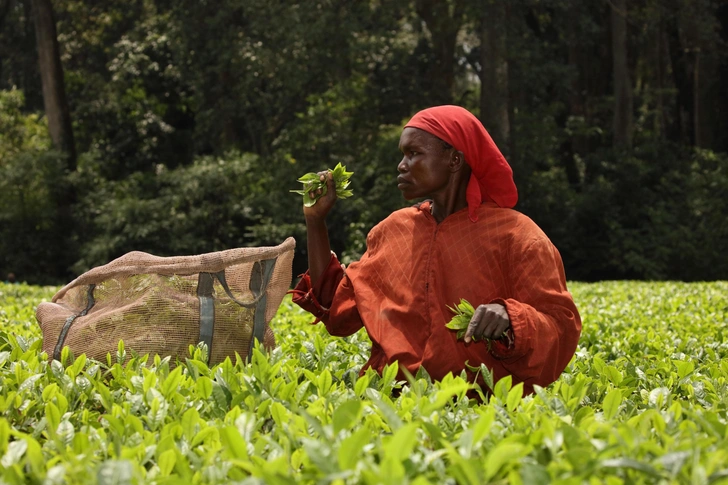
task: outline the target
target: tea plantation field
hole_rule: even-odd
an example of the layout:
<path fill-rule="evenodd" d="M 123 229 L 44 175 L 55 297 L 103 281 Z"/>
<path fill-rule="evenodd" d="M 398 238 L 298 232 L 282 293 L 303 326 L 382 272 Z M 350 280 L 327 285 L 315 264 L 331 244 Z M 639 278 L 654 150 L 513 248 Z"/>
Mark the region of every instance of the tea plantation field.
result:
<path fill-rule="evenodd" d="M 433 384 L 426 375 L 396 383 L 392 367 L 380 377 L 370 372 L 359 378 L 357 372 L 368 355 L 368 340 L 363 332 L 347 339 L 331 338 L 286 299 L 273 323 L 280 346 L 268 356 L 256 350 L 252 365 L 229 361 L 209 369 L 200 350 L 176 368 L 157 358 L 132 358 L 124 367 L 125 349 L 102 364 L 64 354 L 64 362 L 50 362 L 39 351 L 41 342 L 33 307 L 53 294 L 54 289 L 0 284 L 0 483 L 114 483 L 214 483 L 277 484 L 300 483 L 363 484 L 600 483 L 728 483 L 728 282 L 690 284 L 612 282 L 570 285 L 585 322 L 583 335 L 575 358 L 557 383 L 526 398 L 506 379 L 494 384 L 494 394 L 485 405 L 465 396 L 471 385 L 458 375 Z"/>

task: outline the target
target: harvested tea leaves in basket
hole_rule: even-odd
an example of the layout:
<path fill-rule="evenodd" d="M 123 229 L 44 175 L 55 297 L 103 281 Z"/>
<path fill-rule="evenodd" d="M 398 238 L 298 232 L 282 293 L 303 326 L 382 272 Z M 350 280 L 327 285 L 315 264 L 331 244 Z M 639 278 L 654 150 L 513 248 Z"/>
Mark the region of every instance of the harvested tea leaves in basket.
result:
<path fill-rule="evenodd" d="M 306 207 L 311 207 L 323 196 L 327 193 L 327 185 L 326 180 L 320 180 L 320 176 L 316 173 L 311 172 L 302 176 L 297 181 L 305 185 L 302 190 L 291 190 L 291 192 L 297 193 L 303 195 L 303 202 Z M 353 172 L 347 172 L 346 167 L 338 163 L 334 169 L 328 169 L 328 172 L 332 173 L 336 191 L 337 198 L 344 199 L 352 196 L 353 192 L 348 189 L 350 182 L 350 178 Z M 315 196 L 312 199 L 308 193 L 314 192 Z M 320 194 L 315 193 L 320 189 Z"/>

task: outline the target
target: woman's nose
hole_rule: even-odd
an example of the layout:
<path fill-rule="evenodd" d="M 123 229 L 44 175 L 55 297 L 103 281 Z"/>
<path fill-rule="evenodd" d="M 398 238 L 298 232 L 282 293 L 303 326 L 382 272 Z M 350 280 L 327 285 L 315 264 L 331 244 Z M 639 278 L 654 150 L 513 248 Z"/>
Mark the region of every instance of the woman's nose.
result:
<path fill-rule="evenodd" d="M 406 162 L 407 157 L 405 155 L 399 163 L 397 167 L 398 172 L 403 173 L 407 172 L 408 170 L 408 166 Z"/>

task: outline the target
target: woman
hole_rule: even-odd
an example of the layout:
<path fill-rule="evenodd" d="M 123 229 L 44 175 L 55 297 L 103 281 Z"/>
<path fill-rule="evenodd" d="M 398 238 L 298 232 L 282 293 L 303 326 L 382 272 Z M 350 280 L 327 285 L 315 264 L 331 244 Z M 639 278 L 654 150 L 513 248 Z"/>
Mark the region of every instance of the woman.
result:
<path fill-rule="evenodd" d="M 330 173 L 321 172 L 328 182 L 328 191 L 313 207 L 304 207 L 308 236 L 309 269 L 295 289 L 294 301 L 324 322 L 331 335 L 349 336 L 364 326 L 372 342 L 372 354 L 366 366 L 381 372 L 384 366 L 397 361 L 414 375 L 422 365 L 435 380 L 480 363 L 493 370 L 495 380 L 511 374 L 515 383 L 524 382 L 524 393 L 532 393 L 534 385 L 546 386 L 556 380 L 573 356 L 581 330 L 581 319 L 566 286 L 561 256 L 547 237 L 528 217 L 511 209 L 518 200 L 511 169 L 480 122 L 465 109 L 454 106 L 439 106 L 418 112 L 404 128 L 399 142 L 403 157 L 398 166 L 398 188 L 407 200 L 426 198 L 425 202 L 395 212 L 371 230 L 367 238 L 367 251 L 359 261 L 344 269 L 331 251 L 325 219 L 337 199 Z M 454 316 L 448 308 L 465 298 L 477 308 L 463 340 L 444 325 Z"/>

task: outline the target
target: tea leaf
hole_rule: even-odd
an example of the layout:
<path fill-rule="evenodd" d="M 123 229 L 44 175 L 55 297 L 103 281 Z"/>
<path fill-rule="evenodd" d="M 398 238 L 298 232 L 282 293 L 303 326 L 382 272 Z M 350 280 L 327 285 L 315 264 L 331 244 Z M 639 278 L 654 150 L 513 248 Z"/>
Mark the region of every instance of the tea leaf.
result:
<path fill-rule="evenodd" d="M 304 206 L 309 207 L 313 206 L 317 201 L 327 193 L 328 189 L 328 185 L 326 179 L 320 181 L 320 176 L 316 173 L 311 172 L 304 175 L 297 180 L 303 184 L 303 188 L 299 190 L 291 190 L 290 192 L 296 193 L 302 195 Z M 338 163 L 334 169 L 328 169 L 328 172 L 332 173 L 337 198 L 342 199 L 353 196 L 353 191 L 347 189 L 350 184 L 350 178 L 353 172 L 347 172 L 345 167 Z M 313 198 L 309 197 L 311 192 L 315 193 L 321 189 L 321 194 L 316 194 Z"/>
<path fill-rule="evenodd" d="M 363 448 L 370 439 L 370 431 L 364 427 L 359 429 L 351 435 L 342 441 L 342 442 L 337 455 L 340 469 L 347 470 L 354 468 L 360 459 L 361 458 L 360 454 Z"/>
<path fill-rule="evenodd" d="M 235 357 L 211 368 L 203 361 L 204 351 L 194 344 L 185 360 L 157 356 L 141 357 L 132 338 L 124 339 L 125 364 L 120 365 L 112 354 L 99 362 L 84 358 L 82 349 L 67 352 L 66 366 L 48 360 L 33 311 L 40 301 L 49 301 L 57 289 L 0 284 L 0 483 L 275 483 L 415 483 L 722 483 L 728 475 L 728 426 L 725 421 L 725 397 L 728 384 L 728 332 L 721 323 L 728 321 L 728 282 L 696 283 L 601 282 L 569 284 L 585 325 L 575 355 L 555 384 L 539 386 L 537 377 L 524 382 L 507 373 L 516 362 L 532 362 L 533 354 L 502 360 L 475 361 L 482 346 L 463 365 L 469 372 L 442 374 L 442 369 L 385 365 L 381 375 L 371 368 L 361 372 L 370 356 L 372 342 L 364 330 L 345 338 L 332 337 L 286 297 L 271 324 L 278 348 L 272 350 L 257 346 L 251 362 Z M 462 301 L 452 307 L 453 316 L 469 311 Z M 521 396 L 531 385 L 536 395 Z M 396 381 L 409 368 L 406 382 Z"/>
<path fill-rule="evenodd" d="M 622 401 L 622 395 L 620 389 L 614 389 L 607 394 L 604 400 L 603 404 L 604 416 L 606 420 L 611 420 L 617 413 L 620 405 Z"/>
<path fill-rule="evenodd" d="M 353 423 L 358 419 L 361 408 L 361 401 L 357 400 L 350 400 L 338 406 L 334 412 L 333 417 L 334 433 L 336 434 L 341 430 L 350 428 Z"/>

